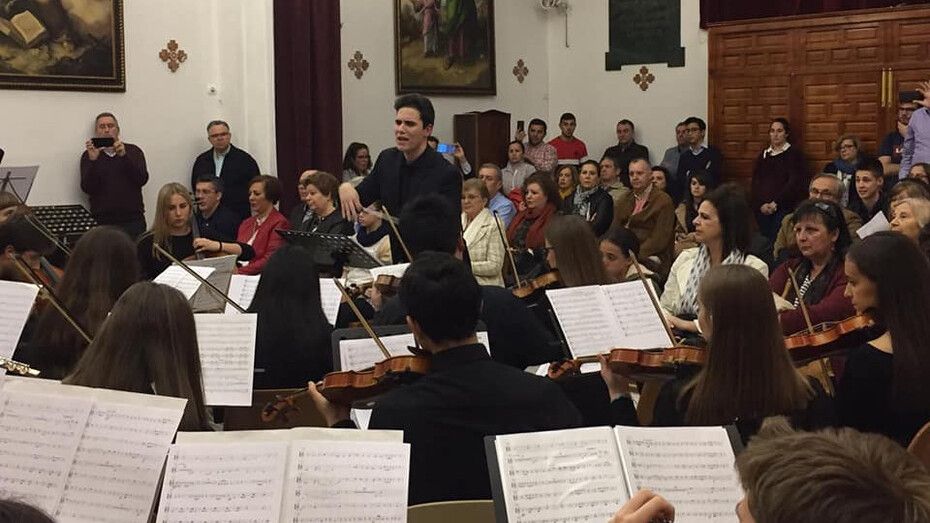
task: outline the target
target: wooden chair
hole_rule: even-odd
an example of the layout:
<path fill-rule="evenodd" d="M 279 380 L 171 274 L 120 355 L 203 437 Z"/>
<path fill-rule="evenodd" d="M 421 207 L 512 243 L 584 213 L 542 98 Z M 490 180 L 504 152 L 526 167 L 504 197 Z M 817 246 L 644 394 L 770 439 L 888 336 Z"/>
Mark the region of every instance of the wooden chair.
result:
<path fill-rule="evenodd" d="M 315 407 L 309 396 L 303 396 L 295 401 L 296 410 L 292 410 L 286 413 L 286 416 L 278 415 L 273 422 L 264 422 L 261 418 L 261 413 L 265 405 L 274 400 L 279 395 L 286 396 L 294 392 L 292 389 L 257 389 L 253 391 L 252 405 L 248 407 L 224 407 L 224 431 L 243 430 L 283 429 L 295 427 L 326 427 L 327 425 L 323 416 Z"/>
<path fill-rule="evenodd" d="M 909 453 L 915 455 L 924 465 L 930 472 L 930 421 L 924 425 L 911 441 L 907 449 Z"/>
<path fill-rule="evenodd" d="M 461 501 L 452 501 L 428 503 L 408 507 L 408 523 L 495 523 L 494 504 L 492 500 L 463 500 Z"/>

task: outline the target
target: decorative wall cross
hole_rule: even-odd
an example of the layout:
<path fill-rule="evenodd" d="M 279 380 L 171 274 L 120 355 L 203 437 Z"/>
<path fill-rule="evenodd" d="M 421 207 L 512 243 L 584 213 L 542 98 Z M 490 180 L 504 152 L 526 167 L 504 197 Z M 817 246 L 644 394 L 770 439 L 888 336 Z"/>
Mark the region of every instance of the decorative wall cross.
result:
<path fill-rule="evenodd" d="M 166 49 L 162 49 L 159 53 L 159 57 L 163 62 L 167 62 L 167 66 L 172 73 L 176 72 L 182 62 L 186 61 L 187 55 L 184 50 L 180 50 L 177 42 L 173 39 L 168 41 Z"/>
<path fill-rule="evenodd" d="M 518 82 L 522 83 L 527 75 L 528 75 L 529 71 L 525 64 L 523 58 L 517 60 L 517 62 L 512 71 L 513 75 L 517 78 Z"/>
<path fill-rule="evenodd" d="M 649 70 L 646 66 L 642 66 L 637 74 L 633 78 L 634 83 L 638 84 L 642 91 L 646 91 L 651 83 L 655 81 L 655 77 Z"/>
<path fill-rule="evenodd" d="M 355 51 L 353 58 L 349 60 L 348 64 L 348 68 L 353 71 L 356 78 L 361 79 L 364 73 L 369 67 L 369 62 L 363 58 L 363 54 L 359 51 Z"/>

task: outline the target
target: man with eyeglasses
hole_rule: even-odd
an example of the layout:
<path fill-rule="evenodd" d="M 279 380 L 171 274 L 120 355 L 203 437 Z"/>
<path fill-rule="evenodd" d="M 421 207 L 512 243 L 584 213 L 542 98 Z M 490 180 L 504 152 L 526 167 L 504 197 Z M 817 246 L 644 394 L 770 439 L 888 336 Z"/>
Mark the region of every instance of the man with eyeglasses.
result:
<path fill-rule="evenodd" d="M 896 123 L 896 129 L 885 136 L 879 148 L 878 159 L 882 163 L 885 177 L 891 177 L 897 181 L 902 159 L 904 141 L 911 116 L 917 107 L 915 101 L 920 95 L 916 92 L 900 92 L 898 98 L 899 99 Z"/>
<path fill-rule="evenodd" d="M 700 118 L 693 116 L 684 121 L 688 149 L 681 153 L 678 163 L 678 168 L 675 179 L 675 189 L 670 193 L 676 202 L 680 201 L 689 182 L 691 172 L 701 169 L 706 170 L 710 175 L 715 186 L 721 182 L 722 176 L 723 155 L 716 147 L 705 145 L 704 141 L 707 127 L 705 122 Z"/>
<path fill-rule="evenodd" d="M 229 209 L 220 205 L 223 198 L 224 189 L 222 179 L 210 174 L 204 174 L 199 177 L 195 184 L 196 218 L 200 236 L 212 240 L 224 242 L 235 242 L 241 219 Z"/>
<path fill-rule="evenodd" d="M 207 126 L 208 139 L 212 146 L 210 150 L 204 152 L 197 157 L 192 168 L 191 187 L 194 188 L 199 177 L 203 175 L 211 175 L 221 179 L 224 187 L 224 196 L 220 205 L 229 209 L 241 220 L 250 217 L 250 208 L 248 200 L 249 181 L 261 174 L 256 161 L 249 153 L 232 145 L 229 125 L 223 120 L 213 120 Z"/>

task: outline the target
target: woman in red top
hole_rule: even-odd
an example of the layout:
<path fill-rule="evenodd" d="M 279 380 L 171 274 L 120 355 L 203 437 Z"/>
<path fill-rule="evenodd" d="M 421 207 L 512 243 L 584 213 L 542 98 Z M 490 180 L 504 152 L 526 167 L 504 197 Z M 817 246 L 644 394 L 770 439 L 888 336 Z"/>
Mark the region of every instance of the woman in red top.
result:
<path fill-rule="evenodd" d="M 558 187 L 550 174 L 537 171 L 524 181 L 524 200 L 526 208 L 518 212 L 511 222 L 507 230 L 508 243 L 515 251 L 515 260 L 521 277 L 534 277 L 539 275 L 545 267 L 545 231 L 553 216 L 555 216 L 561 204 Z"/>
<path fill-rule="evenodd" d="M 284 242 L 280 235 L 274 232 L 277 229 L 290 229 L 289 221 L 274 207 L 279 200 L 282 191 L 280 183 L 277 178 L 267 175 L 262 175 L 252 179 L 249 188 L 249 202 L 252 216 L 242 222 L 238 230 L 237 241 L 251 246 L 255 252 L 255 257 L 245 265 L 238 270 L 239 274 L 260 274 L 269 258 Z"/>

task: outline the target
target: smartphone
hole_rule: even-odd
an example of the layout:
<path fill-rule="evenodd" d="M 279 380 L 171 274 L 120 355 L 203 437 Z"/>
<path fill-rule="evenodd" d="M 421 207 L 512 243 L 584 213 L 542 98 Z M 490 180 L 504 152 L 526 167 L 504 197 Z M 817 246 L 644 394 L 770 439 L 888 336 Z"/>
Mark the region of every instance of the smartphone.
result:
<path fill-rule="evenodd" d="M 518 120 L 517 123 L 517 131 L 524 131 L 524 121 L 522 120 Z"/>
<path fill-rule="evenodd" d="M 454 144 L 439 143 L 437 146 L 437 152 L 444 154 L 452 154 L 455 152 L 455 148 Z"/>
<path fill-rule="evenodd" d="M 112 147 L 115 142 L 114 138 L 110 137 L 105 137 L 99 138 L 91 138 L 92 143 L 94 147 L 99 148 Z"/>

